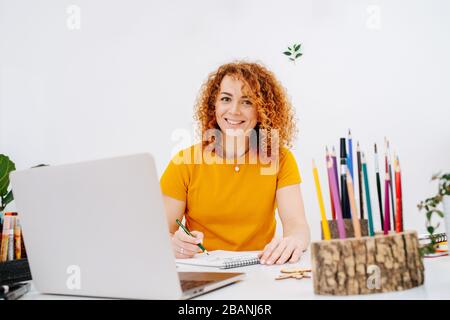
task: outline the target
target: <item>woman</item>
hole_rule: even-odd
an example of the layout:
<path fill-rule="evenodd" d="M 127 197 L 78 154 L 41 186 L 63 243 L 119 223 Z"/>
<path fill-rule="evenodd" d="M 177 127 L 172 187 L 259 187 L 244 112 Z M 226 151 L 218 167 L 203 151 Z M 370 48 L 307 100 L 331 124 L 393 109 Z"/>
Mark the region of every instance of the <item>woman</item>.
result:
<path fill-rule="evenodd" d="M 302 195 L 300 187 L 301 177 L 293 154 L 288 150 L 295 132 L 295 126 L 292 107 L 283 88 L 272 73 L 259 63 L 235 62 L 223 65 L 210 75 L 202 87 L 197 103 L 195 116 L 202 134 L 202 142 L 179 152 L 171 161 L 162 176 L 160 183 L 172 240 L 172 247 L 177 258 L 189 258 L 200 251 L 197 244 L 202 242 L 206 250 L 260 251 L 261 264 L 279 264 L 298 261 L 303 251 L 307 249 L 310 239 L 309 229 L 305 216 Z M 274 237 L 276 226 L 275 213 L 277 207 L 283 228 L 283 237 Z M 182 220 L 183 215 L 186 219 L 186 226 L 195 237 L 189 236 L 178 227 L 176 219 Z"/>

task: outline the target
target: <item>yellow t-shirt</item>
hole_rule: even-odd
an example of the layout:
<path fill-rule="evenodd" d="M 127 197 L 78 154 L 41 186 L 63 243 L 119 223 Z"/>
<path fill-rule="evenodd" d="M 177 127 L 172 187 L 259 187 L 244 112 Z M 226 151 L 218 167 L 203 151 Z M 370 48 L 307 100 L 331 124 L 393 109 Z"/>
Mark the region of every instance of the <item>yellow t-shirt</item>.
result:
<path fill-rule="evenodd" d="M 257 153 L 246 154 L 247 162 L 238 165 L 240 170 L 236 171 L 236 164 L 228 163 L 223 159 L 213 154 L 212 158 L 202 158 L 201 144 L 196 144 L 177 153 L 169 163 L 160 180 L 161 192 L 170 197 L 186 202 L 185 216 L 187 229 L 200 231 L 204 233 L 204 245 L 207 250 L 226 250 L 241 251 L 260 250 L 271 241 L 274 235 L 276 226 L 275 216 L 276 202 L 276 190 L 285 186 L 301 183 L 301 178 L 294 155 L 286 148 L 281 148 L 277 170 L 266 170 L 274 167 L 275 162 L 269 163 L 262 163 L 258 160 L 249 163 L 250 156 Z"/>

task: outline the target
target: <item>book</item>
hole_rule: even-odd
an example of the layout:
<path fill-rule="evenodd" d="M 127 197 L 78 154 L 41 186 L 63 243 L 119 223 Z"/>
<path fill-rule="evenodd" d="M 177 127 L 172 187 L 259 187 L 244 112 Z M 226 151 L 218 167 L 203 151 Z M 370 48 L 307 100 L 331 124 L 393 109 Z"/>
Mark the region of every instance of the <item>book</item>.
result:
<path fill-rule="evenodd" d="M 207 267 L 214 267 L 222 269 L 227 269 L 251 265 L 259 264 L 260 260 L 258 256 L 259 251 L 251 251 L 241 252 L 218 250 L 210 251 L 208 255 L 204 253 L 196 254 L 193 258 L 183 259 L 176 259 L 176 263 L 179 264 Z"/>

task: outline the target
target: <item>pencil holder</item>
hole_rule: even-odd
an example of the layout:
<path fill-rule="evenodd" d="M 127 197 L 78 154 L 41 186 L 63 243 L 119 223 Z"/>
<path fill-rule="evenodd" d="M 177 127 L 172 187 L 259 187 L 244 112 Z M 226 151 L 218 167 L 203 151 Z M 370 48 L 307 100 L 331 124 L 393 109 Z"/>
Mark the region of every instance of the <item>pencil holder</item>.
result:
<path fill-rule="evenodd" d="M 327 220 L 329 226 L 331 239 L 339 239 L 339 235 L 337 221 L 337 220 L 332 219 L 334 220 Z M 354 237 L 354 232 L 353 223 L 352 219 L 344 219 L 343 218 L 346 235 L 348 237 Z M 362 236 L 368 236 L 368 220 L 364 219 L 359 219 L 361 231 Z M 322 232 L 321 236 L 323 241 L 324 239 L 323 229 L 321 228 Z"/>
<path fill-rule="evenodd" d="M 353 295 L 399 291 L 419 286 L 424 283 L 424 267 L 422 258 L 419 251 L 419 243 L 416 231 L 406 231 L 399 233 L 392 233 L 388 235 L 378 235 L 370 237 L 325 240 L 311 243 L 311 255 L 314 293 L 322 295 Z"/>

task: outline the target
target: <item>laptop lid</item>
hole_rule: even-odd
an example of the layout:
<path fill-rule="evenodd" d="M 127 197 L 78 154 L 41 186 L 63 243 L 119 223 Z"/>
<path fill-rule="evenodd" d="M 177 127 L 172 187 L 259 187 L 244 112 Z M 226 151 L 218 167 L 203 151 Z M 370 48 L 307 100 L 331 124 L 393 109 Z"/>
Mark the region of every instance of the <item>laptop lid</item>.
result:
<path fill-rule="evenodd" d="M 160 299 L 177 299 L 181 297 L 181 290 L 171 246 L 154 159 L 149 153 L 66 165 L 35 168 L 11 173 L 11 182 L 18 212 L 22 225 L 24 238 L 33 279 L 38 290 L 45 293 L 94 296 L 98 297 Z"/>

